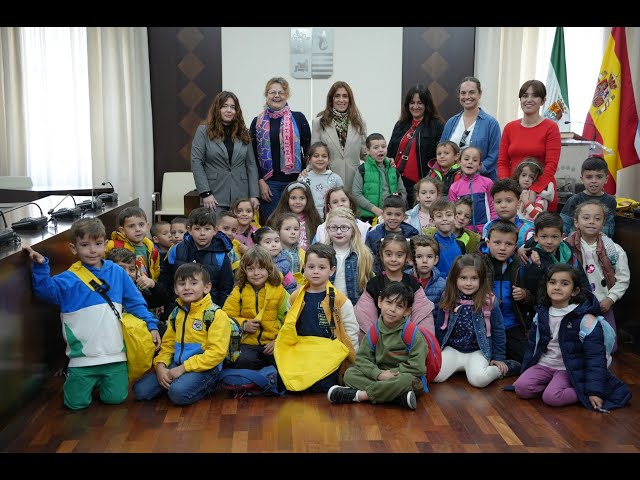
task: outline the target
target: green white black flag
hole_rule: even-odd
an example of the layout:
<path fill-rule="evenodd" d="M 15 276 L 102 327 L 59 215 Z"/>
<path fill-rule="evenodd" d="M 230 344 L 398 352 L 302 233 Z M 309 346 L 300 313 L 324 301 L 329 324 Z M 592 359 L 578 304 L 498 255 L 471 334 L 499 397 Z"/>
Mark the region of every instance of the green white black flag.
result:
<path fill-rule="evenodd" d="M 564 122 L 570 121 L 570 114 L 568 94 L 565 55 L 564 36 L 563 27 L 557 27 L 556 29 L 546 84 L 547 92 L 547 96 L 545 104 L 543 108 L 543 116 L 557 122 L 561 131 L 571 131 L 571 125 Z"/>

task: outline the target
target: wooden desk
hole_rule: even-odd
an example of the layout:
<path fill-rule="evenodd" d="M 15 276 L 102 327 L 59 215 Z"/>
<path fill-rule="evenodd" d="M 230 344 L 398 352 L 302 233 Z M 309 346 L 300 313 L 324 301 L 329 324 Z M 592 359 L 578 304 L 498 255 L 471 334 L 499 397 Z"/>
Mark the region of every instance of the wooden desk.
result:
<path fill-rule="evenodd" d="M 22 202 L 31 201 L 53 195 L 61 195 L 86 196 L 90 197 L 93 189 L 89 188 L 67 187 L 63 186 L 59 187 L 33 186 L 33 187 L 21 189 L 7 188 L 0 189 L 0 203 L 13 202 Z M 93 192 L 95 196 L 104 193 L 113 193 L 114 190 L 110 187 L 105 187 L 101 188 L 94 188 Z M 79 201 L 76 197 L 78 203 Z"/>
<path fill-rule="evenodd" d="M 41 388 L 45 380 L 66 364 L 58 307 L 36 300 L 31 288 L 31 262 L 22 248 L 28 245 L 49 258 L 52 275 L 60 273 L 76 261 L 68 246 L 67 232 L 72 224 L 71 220 L 60 220 L 56 228 L 50 224 L 42 230 L 18 232 L 22 242 L 18 245 L 8 244 L 0 246 L 0 383 L 2 390 L 0 397 L 0 429 L 14 411 Z M 99 217 L 105 225 L 108 237 L 116 227 L 118 214 L 124 207 L 139 206 L 139 199 L 107 203 L 102 211 L 84 213 L 88 217 Z M 37 207 L 30 205 L 5 215 L 9 224 L 27 216 L 41 216 Z M 35 201 L 45 213 L 59 202 L 64 196 L 51 196 Z M 75 201 L 82 201 L 91 197 L 79 197 Z"/>
<path fill-rule="evenodd" d="M 614 241 L 622 247 L 627 254 L 631 278 L 630 284 L 625 294 L 619 301 L 614 304 L 614 312 L 618 329 L 622 329 L 633 337 L 633 347 L 636 351 L 640 351 L 640 317 L 637 313 L 638 303 L 635 302 L 640 296 L 640 283 L 637 276 L 640 271 L 640 219 L 626 214 L 618 213 L 615 218 L 615 226 Z"/>
<path fill-rule="evenodd" d="M 184 195 L 184 208 L 185 216 L 188 217 L 192 210 L 201 206 L 201 199 L 197 190 L 193 190 L 188 192 Z"/>

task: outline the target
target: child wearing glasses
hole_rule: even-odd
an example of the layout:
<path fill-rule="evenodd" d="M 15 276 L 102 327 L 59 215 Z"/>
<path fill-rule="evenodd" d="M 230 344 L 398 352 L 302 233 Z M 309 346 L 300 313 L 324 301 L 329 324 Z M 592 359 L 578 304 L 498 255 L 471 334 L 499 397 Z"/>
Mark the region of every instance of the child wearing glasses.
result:
<path fill-rule="evenodd" d="M 368 282 L 373 276 L 373 256 L 370 250 L 366 245 L 357 226 L 355 215 L 349 208 L 337 207 L 328 212 L 326 226 L 328 237 L 323 242 L 332 246 L 336 253 L 336 269 L 333 275 L 329 279 L 336 289 L 346 294 L 354 306 L 366 287 Z"/>

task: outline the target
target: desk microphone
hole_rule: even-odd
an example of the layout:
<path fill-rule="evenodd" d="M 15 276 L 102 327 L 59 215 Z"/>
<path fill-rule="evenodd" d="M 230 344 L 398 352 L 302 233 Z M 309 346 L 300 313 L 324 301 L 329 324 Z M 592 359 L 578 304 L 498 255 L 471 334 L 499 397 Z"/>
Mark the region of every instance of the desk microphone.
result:
<path fill-rule="evenodd" d="M 53 218 L 57 220 L 60 219 L 73 219 L 82 215 L 83 211 L 82 209 L 78 207 L 74 197 L 70 194 L 66 194 L 59 203 L 47 212 Z M 62 208 L 57 211 L 54 210 L 68 197 L 69 197 L 73 200 L 74 204 L 74 208 Z"/>
<path fill-rule="evenodd" d="M 98 196 L 98 198 L 105 202 L 117 202 L 118 200 L 118 195 L 115 191 L 115 189 L 112 183 L 108 181 L 104 181 L 106 182 L 102 182 L 102 186 L 110 185 L 112 189 L 112 193 L 103 193 Z"/>
<path fill-rule="evenodd" d="M 49 220 L 44 215 L 41 207 L 37 203 L 33 202 L 29 202 L 22 205 L 14 207 L 3 212 L 6 213 L 17 210 L 24 207 L 28 205 L 33 205 L 37 206 L 40 211 L 41 215 L 40 217 L 26 217 L 16 222 L 12 223 L 11 227 L 15 230 L 34 230 L 45 227 Z"/>
<path fill-rule="evenodd" d="M 0 230 L 0 246 L 11 242 L 18 243 L 20 242 L 20 238 L 11 227 L 9 229 L 6 219 L 1 209 L 0 212 L 0 216 L 2 217 L 4 224 L 4 229 Z"/>
<path fill-rule="evenodd" d="M 91 200 L 86 200 L 78 204 L 77 207 L 81 208 L 83 211 L 90 210 L 97 210 L 103 207 L 105 205 L 101 199 L 94 196 L 94 188 L 92 185 L 91 194 Z"/>
<path fill-rule="evenodd" d="M 581 124 L 584 126 L 590 126 L 594 129 L 593 137 L 590 141 L 594 142 L 596 141 L 597 134 L 597 130 L 594 124 L 592 123 L 583 122 L 577 121 L 572 121 L 566 120 L 568 121 L 564 121 L 564 124 Z"/>

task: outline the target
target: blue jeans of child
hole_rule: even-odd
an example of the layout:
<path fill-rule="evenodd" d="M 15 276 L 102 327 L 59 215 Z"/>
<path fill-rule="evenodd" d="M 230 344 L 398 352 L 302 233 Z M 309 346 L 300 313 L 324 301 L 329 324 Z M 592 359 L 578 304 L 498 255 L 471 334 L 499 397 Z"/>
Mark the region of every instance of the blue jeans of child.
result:
<path fill-rule="evenodd" d="M 202 372 L 186 372 L 171 383 L 167 392 L 170 400 L 177 405 L 187 405 L 195 403 L 214 391 L 218 381 L 219 370 L 217 367 L 210 370 Z M 150 400 L 162 394 L 165 390 L 158 382 L 155 371 L 151 371 L 134 383 L 132 389 L 134 396 L 137 400 Z M 176 365 L 173 361 L 168 368 L 174 368 Z"/>

